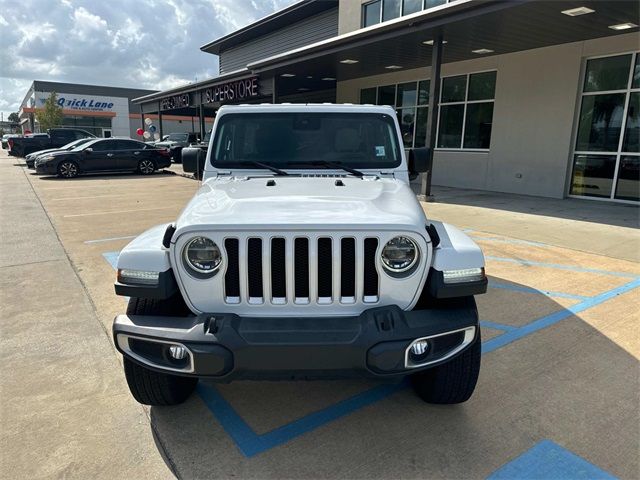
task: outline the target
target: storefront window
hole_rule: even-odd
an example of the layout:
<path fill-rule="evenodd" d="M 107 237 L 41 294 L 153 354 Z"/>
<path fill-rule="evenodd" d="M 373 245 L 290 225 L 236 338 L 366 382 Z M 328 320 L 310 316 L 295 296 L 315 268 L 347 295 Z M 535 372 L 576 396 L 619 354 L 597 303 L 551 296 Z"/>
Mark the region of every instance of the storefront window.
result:
<path fill-rule="evenodd" d="M 583 88 L 573 160 L 573 168 L 570 194 L 575 195 L 638 202 L 640 194 L 639 164 L 640 160 L 640 72 L 638 68 L 638 53 L 591 59 L 586 62 Z"/>
<path fill-rule="evenodd" d="M 597 151 L 612 152 L 617 150 L 622 124 L 624 108 L 625 94 L 588 95 L 583 98 L 578 130 L 578 139 L 576 149 L 580 151 Z"/>
<path fill-rule="evenodd" d="M 485 150 L 490 148 L 495 90 L 497 73 L 494 71 L 443 78 L 442 83 L 439 128 L 437 147 L 448 149 L 480 149 Z"/>
<path fill-rule="evenodd" d="M 629 70 L 632 55 L 620 55 L 622 56 L 608 57 L 589 60 L 587 64 L 585 77 L 584 92 L 607 91 L 626 89 L 629 76 Z"/>
<path fill-rule="evenodd" d="M 378 91 L 377 102 L 378 105 L 384 105 L 395 106 L 395 95 L 396 85 L 390 85 L 388 86 L 384 86 L 378 87 Z"/>
<path fill-rule="evenodd" d="M 640 156 L 622 156 L 620 162 L 615 198 L 621 200 L 636 201 L 640 201 Z"/>
<path fill-rule="evenodd" d="M 399 84 L 397 87 L 397 95 L 396 106 L 400 108 L 405 107 L 411 106 L 415 106 L 417 101 L 417 82 L 411 82 L 409 83 Z"/>
<path fill-rule="evenodd" d="M 360 95 L 360 103 L 363 104 L 376 104 L 376 87 L 372 88 L 362 89 Z"/>

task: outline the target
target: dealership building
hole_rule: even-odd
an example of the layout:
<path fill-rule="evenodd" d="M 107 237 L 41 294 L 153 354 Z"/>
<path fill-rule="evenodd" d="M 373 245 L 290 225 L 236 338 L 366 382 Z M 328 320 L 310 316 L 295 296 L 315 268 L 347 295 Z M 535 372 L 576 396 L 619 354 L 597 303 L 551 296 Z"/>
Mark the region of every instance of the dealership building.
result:
<path fill-rule="evenodd" d="M 20 125 L 22 132 L 40 132 L 36 112 L 42 108 L 52 92 L 56 92 L 58 105 L 63 109 L 62 127 L 79 128 L 101 137 L 121 136 L 142 139 L 136 132 L 140 125 L 139 107 L 131 102 L 134 98 L 155 93 L 157 91 L 126 88 L 41 81 L 34 81 L 27 92 L 19 110 Z M 194 132 L 199 130 L 199 118 L 194 116 L 174 115 L 167 115 L 163 120 L 164 133 Z M 159 117 L 151 116 L 152 121 L 159 124 Z M 209 118 L 207 122 L 211 123 L 213 119 Z"/>
<path fill-rule="evenodd" d="M 136 99 L 143 116 L 197 115 L 201 133 L 207 129 L 204 119 L 214 115 L 217 108 L 226 103 L 272 103 L 328 102 L 391 105 L 397 112 L 405 148 L 430 146 L 433 150 L 432 184 L 436 185 L 560 198 L 568 196 L 614 202 L 639 202 L 640 126 L 639 2 L 632 0 L 548 0 L 304 0 L 200 47 L 219 58 L 219 76 L 176 89 L 149 94 Z"/>

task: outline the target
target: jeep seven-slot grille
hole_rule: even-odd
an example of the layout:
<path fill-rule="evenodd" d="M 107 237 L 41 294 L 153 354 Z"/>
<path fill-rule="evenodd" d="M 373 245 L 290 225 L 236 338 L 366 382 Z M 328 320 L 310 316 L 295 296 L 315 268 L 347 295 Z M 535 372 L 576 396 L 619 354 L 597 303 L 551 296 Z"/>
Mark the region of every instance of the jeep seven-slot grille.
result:
<path fill-rule="evenodd" d="M 337 238 L 325 237 L 312 238 L 300 237 L 289 239 L 278 237 L 268 239 L 252 238 L 229 238 L 224 241 L 227 260 L 224 282 L 225 302 L 233 304 L 245 303 L 258 304 L 268 301 L 274 304 L 304 304 L 313 303 L 321 305 L 337 303 L 376 303 L 379 297 L 379 280 L 376 266 L 377 238 L 356 239 L 352 237 Z M 246 248 L 240 248 L 240 242 L 245 242 Z M 241 252 L 246 257 L 241 259 Z"/>

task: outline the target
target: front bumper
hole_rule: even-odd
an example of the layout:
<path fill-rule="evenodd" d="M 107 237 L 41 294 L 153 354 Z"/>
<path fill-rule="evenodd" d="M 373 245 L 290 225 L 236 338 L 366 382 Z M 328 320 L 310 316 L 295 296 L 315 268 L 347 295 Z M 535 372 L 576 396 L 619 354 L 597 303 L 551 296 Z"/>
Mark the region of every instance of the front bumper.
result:
<path fill-rule="evenodd" d="M 36 173 L 41 174 L 56 174 L 57 172 L 57 166 L 53 164 L 49 163 L 45 163 L 43 164 L 39 164 L 35 166 Z"/>
<path fill-rule="evenodd" d="M 236 315 L 211 313 L 190 317 L 119 315 L 114 320 L 113 331 L 116 347 L 124 356 L 152 370 L 224 381 L 239 379 L 297 379 L 357 377 L 398 377 L 441 364 L 459 354 L 472 344 L 478 333 L 478 317 L 474 298 L 455 301 L 444 300 L 429 310 L 402 311 L 398 306 L 372 308 L 355 317 L 240 317 Z M 426 353 L 418 357 L 411 353 L 410 346 L 418 339 L 426 339 L 429 345 Z M 187 356 L 180 361 L 170 357 L 169 348 L 176 345 L 187 348 Z"/>

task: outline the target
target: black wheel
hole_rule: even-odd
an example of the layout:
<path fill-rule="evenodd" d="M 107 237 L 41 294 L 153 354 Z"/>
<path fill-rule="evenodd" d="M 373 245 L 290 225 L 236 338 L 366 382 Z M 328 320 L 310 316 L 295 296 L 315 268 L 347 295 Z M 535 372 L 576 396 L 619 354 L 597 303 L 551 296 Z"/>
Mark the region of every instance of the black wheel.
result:
<path fill-rule="evenodd" d="M 467 401 L 473 394 L 479 374 L 481 361 L 481 337 L 479 328 L 474 343 L 461 354 L 445 364 L 414 374 L 411 377 L 413 387 L 418 396 L 428 403 L 439 404 L 455 404 Z"/>
<path fill-rule="evenodd" d="M 193 377 L 186 377 L 156 372 L 140 365 L 124 357 L 124 372 L 131 393 L 138 402 L 146 405 L 159 406 L 177 405 L 184 402 L 192 393 L 197 385 L 198 379 Z M 188 310 L 181 296 L 179 294 L 169 299 L 163 300 L 140 298 L 130 298 L 126 314 L 149 315 L 155 315 L 159 314 L 173 316 L 187 315 Z"/>
<path fill-rule="evenodd" d="M 142 174 L 143 175 L 149 175 L 153 173 L 156 169 L 156 165 L 155 164 L 152 160 L 144 159 L 139 161 L 138 166 L 138 172 Z"/>
<path fill-rule="evenodd" d="M 75 178 L 80 174 L 78 165 L 74 162 L 69 160 L 65 160 L 59 164 L 57 171 L 58 171 L 58 176 L 64 178 Z"/>

